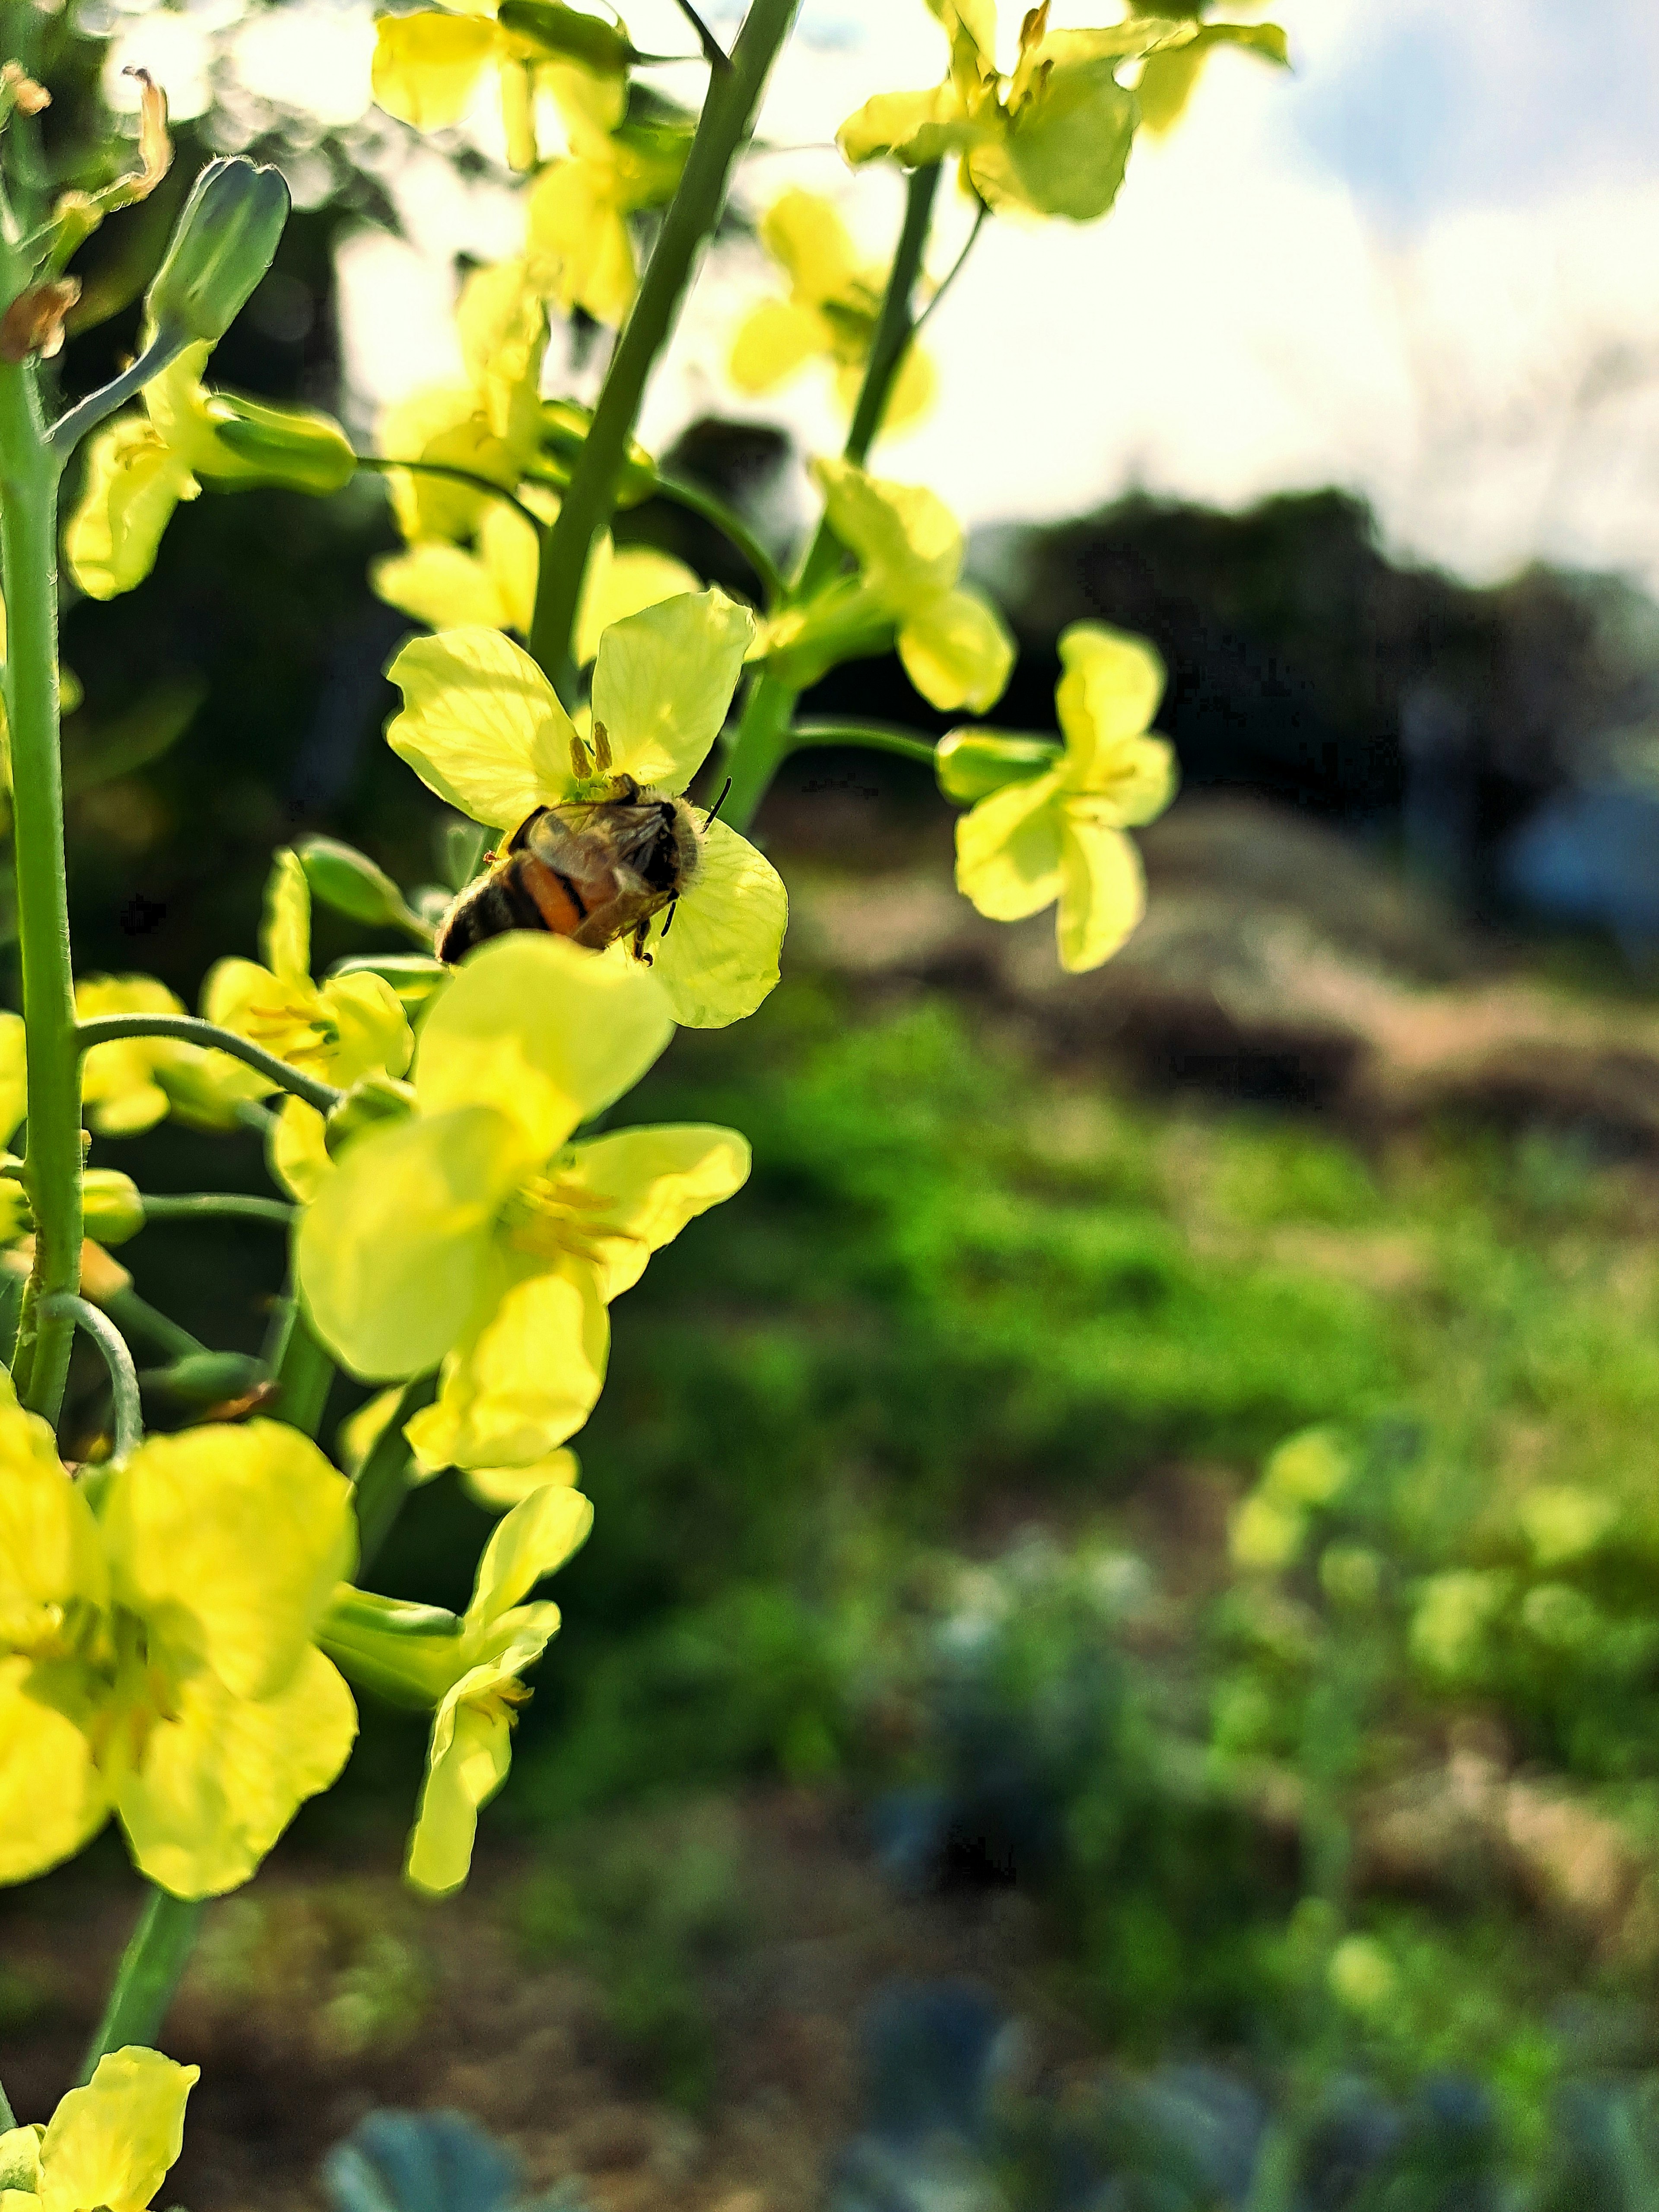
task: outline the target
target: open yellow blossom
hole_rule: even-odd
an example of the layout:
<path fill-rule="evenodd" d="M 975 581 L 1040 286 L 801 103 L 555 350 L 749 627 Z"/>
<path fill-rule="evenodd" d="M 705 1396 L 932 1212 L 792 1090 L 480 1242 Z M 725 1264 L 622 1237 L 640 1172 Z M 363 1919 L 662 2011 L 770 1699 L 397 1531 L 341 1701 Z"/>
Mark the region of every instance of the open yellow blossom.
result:
<path fill-rule="evenodd" d="M 894 645 L 911 681 L 929 703 L 942 710 L 987 711 L 1003 693 L 1015 662 L 1015 647 L 997 610 L 984 594 L 959 580 L 966 550 L 961 526 L 930 489 L 876 479 L 846 460 L 816 462 L 813 470 L 825 492 L 829 526 L 859 562 L 859 574 L 837 578 L 806 605 L 775 618 L 767 631 L 768 663 L 786 682 L 804 689 L 840 660 L 881 652 Z"/>
<path fill-rule="evenodd" d="M 533 1487 L 496 1526 L 479 1562 L 471 1601 L 462 1618 L 344 1587 L 337 1592 L 320 1634 L 325 1647 L 352 1679 L 398 1704 L 434 1709 L 425 1779 L 405 1864 L 409 1881 L 428 1893 L 445 1894 L 461 1886 L 469 1871 L 479 1809 L 501 1788 L 510 1765 L 511 1731 L 517 1710 L 531 1695 L 520 1678 L 539 1658 L 561 1623 L 556 1605 L 521 1602 L 536 1583 L 566 1563 L 586 1539 L 593 1518 L 589 1501 L 563 1482 Z"/>
<path fill-rule="evenodd" d="M 1001 740 L 1010 778 L 978 801 L 957 825 L 957 884 L 982 915 L 1000 921 L 1023 919 L 1058 901 L 1057 936 L 1061 964 L 1071 972 L 1102 965 L 1131 933 L 1145 908 L 1144 878 L 1139 856 L 1124 829 L 1153 819 L 1170 803 L 1176 781 L 1174 751 L 1164 739 L 1147 733 L 1164 689 L 1164 668 L 1156 652 L 1143 640 L 1095 623 L 1067 629 L 1059 642 L 1064 672 L 1055 696 L 1064 750 L 1041 740 Z M 974 786 L 957 772 L 973 756 L 996 749 L 996 733 L 951 732 L 939 747 L 939 780 L 949 795 L 964 797 Z"/>
<path fill-rule="evenodd" d="M 475 625 L 529 635 L 533 612 L 539 565 L 538 533 L 525 515 L 504 501 L 494 501 L 481 517 L 474 549 L 429 538 L 376 562 L 370 574 L 380 598 L 434 630 Z M 608 531 L 594 541 L 574 624 L 574 650 L 580 666 L 592 661 L 604 630 L 611 623 L 672 597 L 700 591 L 702 580 L 680 560 L 648 548 L 617 549 Z M 559 511 L 556 496 L 528 486 L 520 498 L 550 523 Z"/>
<path fill-rule="evenodd" d="M 913 168 L 958 155 L 963 187 L 995 211 L 1092 222 L 1108 212 L 1121 186 L 1139 112 L 1135 94 L 1118 82 L 1116 71 L 1127 63 L 1199 43 L 1238 43 L 1283 64 L 1287 58 L 1284 32 L 1271 25 L 1212 24 L 1133 13 L 1122 22 L 1100 29 L 1049 29 L 1047 0 L 1023 17 L 1016 69 L 1007 76 L 996 67 L 997 15 L 994 0 L 928 0 L 950 39 L 950 70 L 943 83 L 926 92 L 878 94 L 843 124 L 837 142 L 854 166 L 887 156 Z"/>
<path fill-rule="evenodd" d="M 768 210 L 759 227 L 762 241 L 791 280 L 789 298 L 768 300 L 755 307 L 737 332 L 729 371 L 738 389 L 755 395 L 773 390 L 816 359 L 833 365 L 840 400 L 849 411 L 856 402 L 873 341 L 886 279 L 884 269 L 862 264 L 853 240 L 833 202 L 799 188 L 790 188 Z M 889 398 L 882 427 L 891 432 L 914 423 L 931 405 L 938 380 L 929 357 L 914 343 L 907 350 Z"/>
<path fill-rule="evenodd" d="M 114 1811 L 141 1871 L 162 1887 L 185 1899 L 220 1893 L 247 1880 L 304 1799 L 333 1783 L 355 1739 L 356 1708 L 343 1680 L 311 1638 L 331 1591 L 356 1559 L 349 1486 L 304 1436 L 273 1422 L 207 1425 L 149 1441 L 100 1477 L 100 1511 L 60 1465 L 48 1425 L 20 1409 L 8 1377 L 0 1387 L 0 1881 L 27 1880 L 77 1851 Z"/>
<path fill-rule="evenodd" d="M 356 466 L 350 445 L 333 419 L 311 410 L 273 407 L 206 391 L 199 380 L 212 348 L 205 343 L 189 347 L 143 389 L 143 412 L 123 415 L 89 440 L 82 498 L 64 532 L 64 553 L 77 586 L 93 599 L 107 599 L 133 588 L 151 572 L 164 531 L 178 503 L 198 497 L 204 483 L 230 488 L 274 483 L 321 493 L 339 489 Z"/>
<path fill-rule="evenodd" d="M 310 893 L 303 869 L 295 853 L 284 848 L 276 854 L 267 886 L 261 940 L 264 964 L 233 957 L 218 961 L 204 980 L 201 1004 L 204 1018 L 247 1038 L 301 1073 L 344 1089 L 374 1070 L 401 1077 L 413 1052 L 412 1033 L 397 994 L 380 975 L 360 970 L 315 984 L 310 974 Z M 262 1096 L 277 1088 L 276 1084 L 249 1071 Z"/>
<path fill-rule="evenodd" d="M 229 1055 L 173 1039 L 149 1036 L 119 1040 L 92 1047 L 83 1060 L 82 1097 L 87 1124 L 97 1135 L 122 1136 L 141 1133 L 170 1115 L 188 1126 L 221 1131 L 236 1127 L 240 1105 L 263 1096 L 270 1086 L 252 1069 Z M 92 976 L 76 985 L 76 1012 L 81 1021 L 113 1014 L 186 1012 L 182 1002 L 159 981 L 143 976 Z"/>
<path fill-rule="evenodd" d="M 503 1513 L 543 1486 L 575 1487 L 580 1479 L 578 1455 L 567 1447 L 561 1447 L 523 1466 L 457 1469 L 462 1488 L 473 1502 L 489 1512 Z M 404 1394 L 399 1385 L 374 1395 L 342 1425 L 336 1442 L 342 1462 L 355 1480 L 388 1428 Z M 416 1452 L 410 1462 L 410 1480 L 416 1486 L 428 1482 L 445 1471 L 444 1462 L 422 1459 Z"/>
<path fill-rule="evenodd" d="M 179 2064 L 153 2050 L 129 2045 L 102 2056 L 89 2082 L 65 2094 L 46 2126 L 23 2126 L 0 2133 L 0 2206 L 9 2212 L 147 2212 L 182 2148 L 185 2106 L 200 2069 Z"/>
<path fill-rule="evenodd" d="M 386 732 L 390 744 L 444 801 L 508 836 L 538 808 L 617 797 L 625 777 L 644 790 L 679 794 L 702 766 L 723 725 L 754 631 L 753 617 L 717 590 L 673 598 L 607 628 L 599 643 L 592 687 L 593 751 L 591 755 L 536 662 L 502 635 L 477 627 L 451 630 L 405 645 L 389 669 L 406 702 Z M 695 1027 L 722 1027 L 752 1012 L 777 982 L 787 898 L 777 872 L 749 841 L 718 820 L 699 829 L 699 865 L 672 910 L 652 918 L 646 946 L 677 1021 Z"/>
<path fill-rule="evenodd" d="M 532 276 L 544 295 L 568 314 L 578 308 L 601 324 L 617 328 L 625 319 L 637 288 L 637 265 L 628 217 L 633 212 L 665 204 L 674 194 L 691 143 L 689 118 L 619 79 L 605 79 L 578 68 L 553 68 L 544 73 L 563 119 L 569 157 L 547 165 L 531 190 L 527 215 L 527 247 Z"/>
<path fill-rule="evenodd" d="M 702 1126 L 629 1128 L 573 1144 L 574 1131 L 629 1090 L 662 1051 L 673 1026 L 666 996 L 647 968 L 586 952 L 558 938 L 516 932 L 477 948 L 422 1019 L 413 1075 L 416 1113 L 349 1142 L 300 1224 L 295 1245 L 298 1281 L 316 1333 L 345 1365 L 366 1379 L 385 1381 L 441 1370 L 438 1397 L 405 1431 L 424 1462 L 496 1469 L 541 1460 L 582 1426 L 599 1394 L 609 1351 L 608 1303 L 638 1280 L 651 1255 L 699 1213 L 736 1192 L 748 1175 L 748 1146 L 735 1133 Z"/>
<path fill-rule="evenodd" d="M 1183 115 L 1207 59 L 1218 44 L 1239 44 L 1237 25 L 1203 21 L 1213 0 L 1129 0 L 1129 15 L 1195 21 L 1198 25 L 1197 35 L 1183 45 L 1164 48 L 1150 55 L 1142 66 L 1135 87 L 1142 127 L 1160 137 L 1170 131 Z M 1271 59 L 1285 60 L 1283 36 L 1267 27 L 1256 27 L 1259 34 L 1254 49 Z"/>
<path fill-rule="evenodd" d="M 497 70 L 509 163 L 526 172 L 538 166 L 535 98 L 550 64 L 574 64 L 586 72 L 621 80 L 635 53 L 623 26 L 549 0 L 522 12 L 514 29 L 500 22 L 489 3 L 459 11 L 430 8 L 380 18 L 371 77 L 375 99 L 386 112 L 421 131 L 453 127 L 465 118 L 489 70 Z"/>

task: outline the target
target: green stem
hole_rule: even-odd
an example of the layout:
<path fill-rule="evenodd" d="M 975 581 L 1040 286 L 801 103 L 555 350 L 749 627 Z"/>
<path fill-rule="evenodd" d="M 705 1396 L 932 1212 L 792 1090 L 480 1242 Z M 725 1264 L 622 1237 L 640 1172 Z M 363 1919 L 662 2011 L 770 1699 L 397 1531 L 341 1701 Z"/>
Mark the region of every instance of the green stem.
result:
<path fill-rule="evenodd" d="M 412 1455 L 403 1432 L 405 1423 L 434 1400 L 439 1381 L 435 1375 L 416 1379 L 404 1389 L 395 1411 L 358 1472 L 355 1486 L 355 1503 L 359 1530 L 358 1576 L 373 1562 L 394 1525 L 409 1492 Z"/>
<path fill-rule="evenodd" d="M 769 609 L 777 606 L 787 590 L 783 575 L 764 544 L 737 511 L 716 495 L 689 481 L 658 476 L 657 495 L 708 521 L 728 540 L 753 571 Z"/>
<path fill-rule="evenodd" d="M 921 271 L 940 173 L 937 163 L 909 173 L 905 213 L 858 400 L 843 451 L 845 459 L 862 467 L 886 410 L 890 391 L 916 327 L 914 298 Z M 733 829 L 747 830 L 779 767 L 792 748 L 790 727 L 799 691 L 762 670 L 750 687 L 742 717 L 723 764 L 733 781 L 721 814 Z M 800 565 L 788 599 L 797 603 L 809 598 L 830 579 L 844 556 L 825 520 L 821 520 Z"/>
<path fill-rule="evenodd" d="M 358 455 L 356 464 L 359 471 L 387 475 L 399 471 L 438 477 L 461 484 L 513 507 L 539 533 L 545 526 L 541 518 L 508 488 L 475 472 L 448 465 Z"/>
<path fill-rule="evenodd" d="M 113 1458 L 123 1462 L 143 1441 L 143 1429 L 138 1380 L 131 1352 L 118 1328 L 104 1311 L 81 1297 L 61 1294 L 41 1303 L 42 1315 L 64 1313 L 94 1340 L 106 1365 L 112 1390 L 113 1420 Z"/>
<path fill-rule="evenodd" d="M 92 393 L 65 412 L 46 434 L 61 468 L 83 437 L 164 371 L 184 348 L 184 335 L 177 331 L 157 337 L 142 355 L 108 384 Z"/>
<path fill-rule="evenodd" d="M 288 1300 L 288 1314 L 280 1344 L 272 1364 L 278 1392 L 276 1408 L 278 1419 L 313 1439 L 318 1433 L 336 1371 L 331 1358 L 310 1329 L 298 1300 L 290 1291 Z"/>
<path fill-rule="evenodd" d="M 209 1348 L 167 1316 L 152 1307 L 132 1290 L 110 1293 L 105 1300 L 105 1310 L 126 1337 L 151 1344 L 172 1360 L 197 1357 Z"/>
<path fill-rule="evenodd" d="M 88 2081 L 102 2056 L 128 2045 L 154 2046 L 197 1937 L 205 1907 L 205 1900 L 184 1900 L 154 1887 L 118 1968 L 105 2013 L 83 2062 L 81 2081 Z"/>
<path fill-rule="evenodd" d="M 936 759 L 936 745 L 896 726 L 868 721 L 796 721 L 789 733 L 789 751 L 817 746 L 850 745 L 890 752 L 933 766 Z"/>
<path fill-rule="evenodd" d="M 278 1227 L 286 1227 L 292 1223 L 297 1209 L 288 1202 L 257 1195 L 224 1193 L 207 1193 L 155 1195 L 143 1194 L 142 1200 L 146 1223 L 172 1219 L 222 1218 L 258 1220 Z"/>
<path fill-rule="evenodd" d="M 134 1037 L 159 1036 L 224 1052 L 269 1078 L 274 1086 L 289 1091 L 326 1115 L 339 1103 L 344 1094 L 333 1086 L 313 1080 L 237 1033 L 193 1016 L 165 1014 L 102 1015 L 81 1024 L 74 1032 L 80 1051 L 89 1050 L 99 1043 Z"/>
<path fill-rule="evenodd" d="M 569 696 L 574 683 L 570 649 L 575 616 L 593 542 L 608 524 L 650 374 L 671 336 L 702 253 L 719 222 L 738 158 L 749 140 L 768 77 L 793 24 L 800 0 L 753 0 L 725 70 L 714 71 L 682 177 L 615 351 L 556 520 L 543 542 L 530 651 L 562 694 Z"/>
<path fill-rule="evenodd" d="M 0 555 L 9 633 L 3 687 L 9 726 L 16 899 L 21 946 L 29 1114 L 26 1175 L 36 1228 L 35 1258 L 20 1329 L 14 1376 L 23 1404 L 54 1422 L 60 1409 L 75 1323 L 70 1313 L 45 1310 L 47 1300 L 78 1292 L 82 1231 L 80 1082 L 67 901 L 58 719 L 57 609 L 57 498 L 59 462 L 46 443 L 33 362 L 0 366 Z M 14 268 L 6 296 L 17 287 Z"/>

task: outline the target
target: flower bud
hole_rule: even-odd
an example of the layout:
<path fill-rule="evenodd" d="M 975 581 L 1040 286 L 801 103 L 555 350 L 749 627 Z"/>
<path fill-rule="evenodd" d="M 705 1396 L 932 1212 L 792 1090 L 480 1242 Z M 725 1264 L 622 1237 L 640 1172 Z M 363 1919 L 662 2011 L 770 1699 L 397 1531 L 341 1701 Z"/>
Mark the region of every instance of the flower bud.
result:
<path fill-rule="evenodd" d="M 146 1224 L 142 1196 L 131 1177 L 117 1170 L 94 1169 L 85 1171 L 82 1190 L 83 1218 L 86 1234 L 105 1245 L 119 1244 L 137 1234 Z"/>
<path fill-rule="evenodd" d="M 216 441 L 264 483 L 319 495 L 336 493 L 352 479 L 357 459 L 343 430 L 331 416 L 317 410 L 271 406 L 236 395 L 218 392 L 207 404 Z"/>
<path fill-rule="evenodd" d="M 416 953 L 402 954 L 392 953 L 349 957 L 335 963 L 329 972 L 332 977 L 366 972 L 380 975 L 396 993 L 407 1014 L 413 1014 L 448 977 L 449 969 L 431 956 Z"/>
<path fill-rule="evenodd" d="M 341 841 L 320 836 L 301 839 L 295 848 L 313 896 L 350 919 L 369 927 L 401 927 L 407 921 L 409 910 L 401 891 L 393 880 L 366 855 Z"/>
<path fill-rule="evenodd" d="M 163 1369 L 150 1370 L 145 1376 L 146 1384 L 164 1389 L 171 1396 L 195 1407 L 216 1407 L 243 1401 L 259 1394 L 270 1381 L 270 1370 L 264 1363 L 246 1354 L 204 1352 L 183 1357 Z"/>
<path fill-rule="evenodd" d="M 331 1158 L 337 1159 L 344 1148 L 362 1135 L 409 1118 L 415 1109 L 415 1091 L 410 1083 L 379 1073 L 367 1077 L 349 1089 L 343 1101 L 328 1115 L 325 1130 L 325 1143 Z"/>
<path fill-rule="evenodd" d="M 198 174 L 177 224 L 167 253 L 146 295 L 149 316 L 162 340 L 218 343 L 270 266 L 290 206 L 288 187 L 277 170 L 235 156 L 210 161 Z"/>
<path fill-rule="evenodd" d="M 1057 765 L 1064 750 L 1053 739 L 962 728 L 947 733 L 936 749 L 935 763 L 938 783 L 945 795 L 959 804 L 970 805 L 1011 783 L 1032 780 Z"/>
<path fill-rule="evenodd" d="M 533 59 L 574 62 L 595 76 L 621 76 L 639 57 L 625 33 L 618 26 L 552 0 L 502 0 L 496 12 L 501 28 L 531 49 Z"/>

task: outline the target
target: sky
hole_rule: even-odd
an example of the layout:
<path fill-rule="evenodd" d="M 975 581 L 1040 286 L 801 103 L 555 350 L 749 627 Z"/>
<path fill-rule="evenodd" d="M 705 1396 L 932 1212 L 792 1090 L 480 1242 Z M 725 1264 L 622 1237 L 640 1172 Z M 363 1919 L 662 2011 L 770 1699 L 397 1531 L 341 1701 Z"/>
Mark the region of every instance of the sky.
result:
<path fill-rule="evenodd" d="M 1282 0 L 1296 65 L 1289 76 L 1240 54 L 1218 55 L 1176 134 L 1138 145 L 1118 207 L 1098 225 L 990 223 L 927 331 L 941 374 L 941 399 L 921 428 L 878 447 L 878 472 L 933 485 L 970 525 L 1069 515 L 1135 488 L 1236 507 L 1277 490 L 1338 483 L 1370 498 L 1392 549 L 1489 580 L 1539 556 L 1630 573 L 1659 591 L 1659 11 L 1651 0 Z M 836 125 L 872 90 L 924 86 L 942 74 L 943 37 L 921 0 L 809 0 L 762 118 L 774 151 L 752 161 L 739 189 L 756 211 L 791 181 L 836 194 L 875 258 L 891 247 L 900 190 L 890 173 L 848 174 L 832 147 Z M 359 418 L 455 365 L 445 321 L 458 256 L 512 252 L 520 217 L 509 191 L 458 188 L 446 163 L 416 155 L 397 183 L 411 244 L 362 233 L 343 249 L 343 329 Z M 737 252 L 705 270 L 642 428 L 659 448 L 691 416 L 711 410 L 786 422 L 809 452 L 839 442 L 828 386 L 811 378 L 764 404 L 740 402 L 722 373 L 733 327 L 772 283 L 763 257 Z M 243 75 L 270 89 L 289 82 L 335 122 L 366 104 L 371 8 L 295 0 L 233 33 Z M 224 0 L 203 0 L 189 16 L 134 16 L 118 58 L 154 58 L 158 31 L 177 49 L 163 74 L 189 104 L 190 37 Z M 627 17 L 640 46 L 684 52 L 684 23 L 670 0 L 635 0 Z M 1110 20 L 1113 0 L 1055 1 L 1056 23 Z M 951 195 L 935 264 L 947 267 L 968 218 Z M 743 10 L 715 2 L 710 20 L 730 30 Z"/>

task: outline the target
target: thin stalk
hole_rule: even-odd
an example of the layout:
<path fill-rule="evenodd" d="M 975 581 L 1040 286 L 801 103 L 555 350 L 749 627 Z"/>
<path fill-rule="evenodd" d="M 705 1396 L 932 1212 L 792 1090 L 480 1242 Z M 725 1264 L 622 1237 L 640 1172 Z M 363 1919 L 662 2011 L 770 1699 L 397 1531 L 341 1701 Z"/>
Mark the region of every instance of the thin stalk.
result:
<path fill-rule="evenodd" d="M 915 331 L 914 295 L 921 276 L 940 174 L 938 164 L 910 173 L 903 221 L 857 404 L 844 447 L 844 458 L 861 466 L 884 416 L 893 384 Z M 769 787 L 792 745 L 790 728 L 799 691 L 762 670 L 750 688 L 743 714 L 723 763 L 733 783 L 722 811 L 724 819 L 740 831 L 748 829 Z M 797 603 L 809 597 L 833 574 L 842 556 L 826 520 L 821 520 L 800 565 L 788 599 Z"/>
<path fill-rule="evenodd" d="M 358 1576 L 374 1561 L 394 1525 L 410 1487 L 411 1452 L 403 1432 L 405 1423 L 434 1400 L 439 1383 L 436 1375 L 416 1379 L 406 1386 L 393 1414 L 360 1468 L 355 1484 L 355 1504 L 359 1531 Z"/>
<path fill-rule="evenodd" d="M 807 720 L 796 722 L 789 733 L 789 751 L 819 746 L 850 745 L 890 752 L 933 766 L 938 752 L 934 742 L 923 739 L 896 726 L 868 721 L 829 721 Z"/>
<path fill-rule="evenodd" d="M 66 411 L 45 435 L 61 468 L 83 437 L 164 371 L 184 349 L 184 337 L 176 331 L 154 340 L 148 349 L 112 380 Z"/>
<path fill-rule="evenodd" d="M 482 475 L 448 465 L 358 455 L 356 466 L 362 471 L 388 475 L 399 471 L 449 480 L 494 498 L 515 509 L 539 533 L 545 526 L 542 519 L 510 489 Z"/>
<path fill-rule="evenodd" d="M 193 1016 L 159 1014 L 102 1015 L 81 1024 L 74 1032 L 80 1051 L 89 1050 L 97 1044 L 131 1037 L 159 1036 L 224 1052 L 269 1078 L 274 1085 L 294 1094 L 326 1116 L 340 1102 L 344 1094 L 333 1086 L 313 1080 L 237 1033 Z"/>
<path fill-rule="evenodd" d="M 761 586 L 768 609 L 776 606 L 786 594 L 786 581 L 771 554 L 741 515 L 718 495 L 691 482 L 659 475 L 656 495 L 707 520 L 726 538 L 749 565 Z"/>
<path fill-rule="evenodd" d="M 102 2056 L 130 2045 L 154 2047 L 200 1928 L 206 1900 L 184 1900 L 154 1887 L 120 1964 L 102 2021 L 88 2048 L 80 2077 L 82 2083 L 89 2080 Z"/>
<path fill-rule="evenodd" d="M 196 1357 L 209 1348 L 180 1325 L 150 1305 L 131 1289 L 107 1295 L 104 1308 L 125 1337 L 150 1344 L 171 1360 Z"/>
<path fill-rule="evenodd" d="M 119 1330 L 107 1315 L 83 1297 L 62 1294 L 42 1303 L 42 1313 L 64 1312 L 94 1341 L 106 1363 L 112 1390 L 113 1424 L 112 1455 L 118 1462 L 125 1459 L 143 1441 L 143 1425 L 138 1381 L 132 1354 Z"/>
<path fill-rule="evenodd" d="M 80 1068 L 75 1018 L 65 871 L 58 679 L 57 499 L 59 463 L 46 444 L 33 363 L 0 366 L 0 556 L 9 632 L 3 685 L 9 728 L 17 915 L 21 945 L 29 1115 L 26 1176 L 36 1229 L 34 1262 L 19 1332 L 13 1376 L 24 1405 L 52 1422 L 60 1409 L 75 1323 L 70 1313 L 45 1310 L 48 1300 L 78 1292 L 82 1231 Z"/>
<path fill-rule="evenodd" d="M 712 68 L 719 71 L 725 71 L 732 66 L 732 61 L 714 35 L 690 0 L 678 0 L 678 4 L 696 33 L 705 58 Z"/>
<path fill-rule="evenodd" d="M 618 483 L 650 375 L 672 334 L 702 253 L 719 223 L 737 160 L 749 140 L 769 72 L 793 27 L 800 0 L 753 0 L 726 69 L 714 70 L 684 169 L 606 374 L 605 383 L 556 520 L 544 539 L 530 644 L 532 654 L 568 701 L 575 684 L 569 646 L 592 544 L 611 520 Z"/>
<path fill-rule="evenodd" d="M 284 1229 L 292 1223 L 297 1210 L 294 1205 L 281 1200 L 252 1194 L 212 1193 L 142 1195 L 142 1201 L 146 1222 L 175 1219 L 221 1218 L 256 1220 Z"/>
<path fill-rule="evenodd" d="M 988 218 L 990 210 L 982 201 L 979 206 L 969 236 L 945 277 L 939 283 L 920 314 L 915 318 L 912 335 L 918 334 L 935 312 L 962 272 Z"/>

